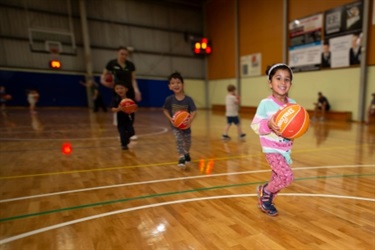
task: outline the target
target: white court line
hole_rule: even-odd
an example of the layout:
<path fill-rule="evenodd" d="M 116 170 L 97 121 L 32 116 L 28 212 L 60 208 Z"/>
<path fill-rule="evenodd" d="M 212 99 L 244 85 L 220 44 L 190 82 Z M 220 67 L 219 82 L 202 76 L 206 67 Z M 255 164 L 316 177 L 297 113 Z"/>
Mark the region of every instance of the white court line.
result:
<path fill-rule="evenodd" d="M 175 181 L 191 179 L 207 178 L 223 176 L 237 175 L 248 174 L 252 174 L 265 172 L 269 172 L 272 170 L 255 170 L 251 171 L 236 172 L 218 174 L 206 175 L 192 176 L 173 178 L 163 179 L 148 181 L 119 184 L 106 186 L 102 186 L 90 188 L 79 189 L 66 191 L 50 193 L 14 198 L 0 200 L 0 203 L 12 202 L 13 201 L 30 199 L 57 195 L 75 193 L 80 192 L 84 192 L 96 190 L 114 188 L 128 186 L 139 185 L 143 185 L 153 183 L 157 183 Z M 340 166 L 323 166 L 307 167 L 291 168 L 294 170 L 303 170 L 324 169 L 344 168 L 365 167 L 375 167 L 375 165 L 342 165 Z"/>
<path fill-rule="evenodd" d="M 87 221 L 105 217 L 117 214 L 144 209 L 158 207 L 167 205 L 184 203 L 197 201 L 230 198 L 247 197 L 258 196 L 255 194 L 238 194 L 234 195 L 215 196 L 196 198 L 172 201 L 154 204 L 146 205 L 124 209 L 105 213 L 100 214 L 86 217 L 62 223 L 51 226 L 38 229 L 24 233 L 7 238 L 0 240 L 0 245 L 24 238 L 30 236 L 44 232 L 52 230 L 66 226 L 75 224 Z M 375 199 L 362 197 L 333 195 L 325 194 L 286 193 L 284 194 L 278 194 L 278 196 L 294 196 L 317 197 L 327 198 L 348 199 L 357 200 L 370 201 L 375 202 Z"/>

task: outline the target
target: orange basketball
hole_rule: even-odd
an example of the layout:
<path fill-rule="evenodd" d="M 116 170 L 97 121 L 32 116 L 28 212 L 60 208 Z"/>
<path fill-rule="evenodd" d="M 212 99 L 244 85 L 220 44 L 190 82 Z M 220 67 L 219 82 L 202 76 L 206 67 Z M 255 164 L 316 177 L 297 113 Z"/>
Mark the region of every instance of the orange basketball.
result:
<path fill-rule="evenodd" d="M 137 109 L 137 105 L 132 99 L 126 98 L 124 99 L 122 99 L 120 103 L 120 107 L 122 108 L 122 111 L 128 114 L 134 113 Z"/>
<path fill-rule="evenodd" d="M 186 125 L 187 120 L 190 119 L 190 113 L 189 113 L 186 111 L 180 110 L 175 113 L 172 118 L 173 118 L 173 125 L 177 128 L 184 130 L 189 128 L 190 127 Z"/>
<path fill-rule="evenodd" d="M 10 94 L 6 94 L 4 97 L 5 100 L 11 100 L 12 98 L 12 96 Z"/>
<path fill-rule="evenodd" d="M 281 136 L 288 139 L 292 139 L 297 138 L 303 135 L 308 129 L 310 120 L 309 115 L 305 108 L 297 104 L 290 103 L 285 105 L 275 114 L 273 118 L 275 122 L 280 128 Z"/>
<path fill-rule="evenodd" d="M 108 82 L 113 82 L 114 80 L 113 74 L 111 73 L 107 73 L 105 76 L 105 81 Z"/>

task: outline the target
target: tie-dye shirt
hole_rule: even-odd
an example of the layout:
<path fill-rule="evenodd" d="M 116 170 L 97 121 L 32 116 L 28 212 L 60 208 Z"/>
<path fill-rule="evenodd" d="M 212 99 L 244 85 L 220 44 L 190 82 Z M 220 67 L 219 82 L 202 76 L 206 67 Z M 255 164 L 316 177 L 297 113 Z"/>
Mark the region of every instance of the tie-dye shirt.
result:
<path fill-rule="evenodd" d="M 268 127 L 268 122 L 272 117 L 284 104 L 280 102 L 271 95 L 260 102 L 257 109 L 256 113 L 252 121 L 251 126 L 255 133 L 259 135 L 260 141 L 261 146 L 264 153 L 279 153 L 283 155 L 289 164 L 293 162 L 292 161 L 290 155 L 293 144 L 293 140 L 287 139 L 277 135 Z M 296 101 L 288 97 L 288 103 L 296 103 Z"/>

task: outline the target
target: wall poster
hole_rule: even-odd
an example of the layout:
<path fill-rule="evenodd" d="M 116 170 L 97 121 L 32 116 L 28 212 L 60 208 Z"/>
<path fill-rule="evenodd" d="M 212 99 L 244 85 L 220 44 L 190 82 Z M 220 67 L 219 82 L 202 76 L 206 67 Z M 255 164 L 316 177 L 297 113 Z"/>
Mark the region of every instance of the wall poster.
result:
<path fill-rule="evenodd" d="M 324 39 L 322 55 L 322 67 L 329 67 L 333 68 L 342 67 L 347 67 L 351 65 L 356 65 L 360 64 L 362 48 L 361 44 L 362 40 L 363 5 L 361 1 L 352 3 L 336 8 L 329 10 L 324 13 L 324 21 L 325 25 L 324 30 Z"/>
<path fill-rule="evenodd" d="M 318 14 L 301 19 L 295 20 L 289 23 L 289 36 L 290 40 L 289 53 L 289 64 L 295 72 L 317 70 L 320 68 L 321 60 L 321 42 L 323 19 L 323 14 Z"/>
<path fill-rule="evenodd" d="M 247 55 L 245 56 L 241 56 L 241 77 L 254 76 L 260 76 L 261 74 L 261 53 L 256 53 L 254 54 Z"/>

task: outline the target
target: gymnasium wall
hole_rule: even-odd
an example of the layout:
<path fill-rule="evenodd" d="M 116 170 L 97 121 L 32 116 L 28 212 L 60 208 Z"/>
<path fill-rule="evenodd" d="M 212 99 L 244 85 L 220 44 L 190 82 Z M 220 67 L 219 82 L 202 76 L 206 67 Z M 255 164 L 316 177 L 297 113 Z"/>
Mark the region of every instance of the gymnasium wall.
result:
<path fill-rule="evenodd" d="M 8 71 L 2 70 L 0 73 L 0 82 L 5 83 L 7 93 L 12 94 L 12 100 L 6 102 L 8 106 L 24 107 L 28 106 L 26 93 L 28 89 L 36 89 L 40 94 L 40 98 L 37 105 L 40 107 L 87 107 L 88 103 L 86 95 L 86 88 L 78 82 L 84 81 L 84 76 L 75 74 L 62 74 L 46 72 Z M 138 79 L 137 81 L 141 92 L 143 100 L 137 104 L 141 107 L 162 107 L 165 99 L 168 95 L 172 94 L 168 87 L 168 83 L 167 79 L 162 80 L 150 79 Z M 107 106 L 110 106 L 113 93 L 112 89 L 99 85 L 99 89 Z M 95 82 L 99 82 L 99 75 L 94 77 Z"/>
<path fill-rule="evenodd" d="M 235 15 L 234 1 L 222 0 L 218 0 L 209 2 L 206 7 L 207 11 L 206 25 L 207 29 L 207 37 L 212 39 L 213 53 L 208 58 L 208 79 L 219 79 L 231 77 L 235 77 L 235 73 L 236 69 L 235 64 L 235 32 L 234 28 L 235 22 Z"/>
<path fill-rule="evenodd" d="M 6 104 L 10 106 L 27 106 L 25 89 L 36 88 L 42 93 L 38 106 L 64 107 L 69 106 L 78 107 L 87 106 L 87 98 L 85 89 L 79 83 L 90 69 L 96 81 L 108 61 L 116 57 L 116 50 L 120 45 L 133 47 L 134 51 L 128 58 L 135 63 L 139 86 L 143 96 L 140 107 L 161 107 L 167 94 L 171 94 L 167 86 L 167 78 L 173 71 L 179 71 L 187 80 L 187 88 L 195 87 L 198 103 L 204 103 L 205 93 L 204 82 L 205 70 L 204 59 L 193 55 L 190 38 L 203 35 L 203 16 L 202 7 L 199 3 L 162 0 L 155 1 L 145 0 L 84 0 L 80 1 L 72 0 L 51 1 L 47 0 L 0 0 L 0 7 L 0 85 L 4 85 L 13 99 Z M 49 69 L 48 63 L 52 57 L 45 45 L 46 40 L 55 40 L 62 44 L 62 50 L 58 57 L 62 64 L 61 70 Z M 100 86 L 108 106 L 112 95 L 111 90 Z M 74 43 L 66 37 L 61 34 L 67 34 L 74 39 Z M 30 37 L 30 30 L 39 30 L 34 35 Z M 82 19 L 86 22 L 87 26 L 82 25 Z M 85 49 L 86 44 L 89 48 L 89 54 Z M 85 15 L 81 12 L 85 9 Z M 196 84 L 197 78 L 200 84 Z M 81 3 L 85 4 L 83 9 Z"/>
<path fill-rule="evenodd" d="M 61 43 L 61 52 L 58 57 L 62 63 L 62 67 L 60 71 L 80 73 L 85 73 L 89 63 L 94 74 L 102 72 L 107 61 L 116 57 L 116 49 L 120 46 L 128 46 L 134 49 L 129 58 L 135 63 L 138 76 L 158 78 L 164 78 L 176 70 L 183 71 L 185 77 L 196 79 L 201 79 L 205 76 L 203 60 L 192 53 L 190 36 L 202 35 L 203 29 L 203 14 L 201 6 L 195 6 L 191 4 L 173 3 L 169 1 L 129 0 L 114 1 L 98 0 L 61 0 L 57 1 L 39 0 L 0 0 L 0 23 L 3 24 L 0 29 L 0 67 L 23 70 L 24 69 L 49 70 L 48 63 L 51 58 L 47 44 L 51 41 Z M 85 50 L 85 45 L 89 47 L 88 51 Z M 86 25 L 82 24 L 84 19 Z"/>
<path fill-rule="evenodd" d="M 256 106 L 261 98 L 269 94 L 264 73 L 266 65 L 282 61 L 283 41 L 283 0 L 252 1 L 246 0 L 237 0 L 238 6 L 236 14 L 235 0 L 224 0 L 206 1 L 205 10 L 205 19 L 198 6 L 178 6 L 170 1 L 127 0 L 119 1 L 112 1 L 109 6 L 105 0 L 86 0 L 87 19 L 91 42 L 91 58 L 85 57 L 78 1 L 63 0 L 56 4 L 47 0 L 0 0 L 0 23 L 11 23 L 0 28 L 0 84 L 5 85 L 14 98 L 8 105 L 13 106 L 26 105 L 24 90 L 35 84 L 43 94 L 39 106 L 87 106 L 86 92 L 78 82 L 84 77 L 88 60 L 92 62 L 93 72 L 97 79 L 107 61 L 115 57 L 115 48 L 122 44 L 135 45 L 136 50 L 130 57 L 137 67 L 138 82 L 144 98 L 140 105 L 146 107 L 160 107 L 164 97 L 169 91 L 164 81 L 171 72 L 176 70 L 181 72 L 185 79 L 186 92 L 193 97 L 200 108 L 209 107 L 213 104 L 223 104 L 227 84 L 240 82 L 243 106 Z M 375 78 L 374 74 L 375 60 L 375 25 L 369 25 L 368 65 L 367 96 L 358 97 L 359 75 L 359 67 L 340 69 L 332 69 L 295 74 L 295 82 L 290 95 L 308 107 L 316 98 L 316 93 L 321 90 L 327 95 L 333 104 L 335 110 L 352 111 L 355 119 L 358 113 L 358 104 L 362 98 L 368 103 L 372 92 L 375 92 Z M 57 29 L 66 29 L 69 23 L 69 18 L 66 8 L 67 1 L 72 4 L 71 16 L 77 48 L 77 55 L 60 55 L 64 68 L 59 71 L 49 70 L 47 65 L 51 56 L 47 53 L 31 53 L 27 32 L 29 25 L 46 26 L 50 25 Z M 289 0 L 288 15 L 289 20 L 303 17 L 352 2 L 348 0 Z M 262 53 L 262 76 L 236 79 L 236 46 L 235 17 L 238 17 L 238 48 L 240 56 L 255 53 Z M 192 55 L 189 37 L 184 35 L 204 33 L 213 41 L 213 52 L 207 59 L 207 66 L 203 59 Z M 112 93 L 109 89 L 100 87 L 108 103 Z M 206 66 L 208 79 L 204 80 Z M 207 26 L 202 25 L 204 19 Z M 375 0 L 370 0 L 371 6 Z M 14 18 L 20 22 L 13 22 Z M 43 99 L 51 94 L 48 99 Z"/>
<path fill-rule="evenodd" d="M 254 1 L 238 0 L 239 56 L 257 53 L 262 53 L 261 71 L 263 76 L 240 78 L 239 82 L 241 91 L 241 106 L 257 106 L 260 100 L 270 94 L 265 73 L 267 65 L 283 61 L 282 55 L 283 47 L 283 18 L 282 14 L 283 0 Z M 357 121 L 361 101 L 365 98 L 368 104 L 371 99 L 371 93 L 375 92 L 375 79 L 374 75 L 375 65 L 375 25 L 371 25 L 371 11 L 370 20 L 367 60 L 369 66 L 367 78 L 366 96 L 359 96 L 360 70 L 359 66 L 337 69 L 331 69 L 308 72 L 295 73 L 290 95 L 307 108 L 312 109 L 317 97 L 317 92 L 322 91 L 329 99 L 332 104 L 332 109 L 339 111 L 349 111 L 353 114 L 352 118 Z M 234 22 L 235 15 L 234 11 L 234 1 L 222 0 L 207 4 L 207 31 L 214 43 L 214 54 L 208 58 L 209 98 L 210 105 L 225 105 L 226 86 L 230 83 L 237 84 L 235 69 L 230 70 L 235 63 L 234 58 L 235 45 L 227 45 L 228 51 L 224 51 L 222 44 L 232 39 L 227 37 L 235 32 L 227 29 L 235 29 Z M 308 0 L 288 0 L 288 22 L 293 20 L 311 15 L 355 1 L 347 0 L 318 0 L 314 1 Z M 219 14 L 225 21 L 227 26 L 220 26 L 223 21 L 215 21 Z M 368 11 L 372 10 L 373 1 L 371 0 L 371 5 Z M 227 70 L 222 70 L 225 62 Z M 225 30 L 225 38 L 223 38 L 223 30 Z M 211 12 L 211 5 L 215 11 Z M 226 9 L 228 13 L 224 14 Z"/>

